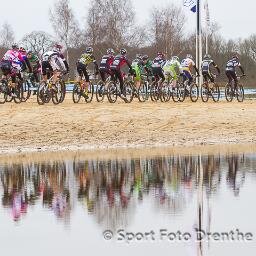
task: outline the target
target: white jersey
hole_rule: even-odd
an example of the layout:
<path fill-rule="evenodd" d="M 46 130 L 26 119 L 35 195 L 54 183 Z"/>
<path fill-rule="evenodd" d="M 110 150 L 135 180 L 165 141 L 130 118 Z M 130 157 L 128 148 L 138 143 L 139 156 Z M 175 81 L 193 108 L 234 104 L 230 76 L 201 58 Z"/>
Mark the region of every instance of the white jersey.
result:
<path fill-rule="evenodd" d="M 65 60 L 59 52 L 55 51 L 48 51 L 44 53 L 42 57 L 42 61 L 48 61 L 51 66 L 54 72 L 54 70 L 66 71 L 66 67 L 64 63 Z"/>
<path fill-rule="evenodd" d="M 187 59 L 183 59 L 181 63 L 181 65 L 184 71 L 185 70 L 191 71 L 193 67 L 194 65 L 195 67 L 195 64 L 193 60 L 189 58 L 185 58 Z"/>

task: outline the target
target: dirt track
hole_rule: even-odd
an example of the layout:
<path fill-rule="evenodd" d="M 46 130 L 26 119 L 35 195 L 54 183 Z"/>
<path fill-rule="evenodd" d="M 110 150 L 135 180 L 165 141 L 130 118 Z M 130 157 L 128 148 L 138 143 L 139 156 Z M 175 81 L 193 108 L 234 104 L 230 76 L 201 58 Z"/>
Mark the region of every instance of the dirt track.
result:
<path fill-rule="evenodd" d="M 238 144 L 256 143 L 256 102 L 250 101 L 229 103 L 223 102 L 218 103 L 186 102 L 180 104 L 171 102 L 167 103 L 139 103 L 135 100 L 131 105 L 121 102 L 114 104 L 105 103 L 75 104 L 68 98 L 63 104 L 56 106 L 52 104 L 38 106 L 34 98 L 25 103 L 19 104 L 11 103 L 0 105 L 1 125 L 0 139 L 1 143 L 0 152 L 5 153 L 45 150 L 101 149 L 121 147 L 123 148 L 132 147 L 208 145 L 234 143 Z"/>

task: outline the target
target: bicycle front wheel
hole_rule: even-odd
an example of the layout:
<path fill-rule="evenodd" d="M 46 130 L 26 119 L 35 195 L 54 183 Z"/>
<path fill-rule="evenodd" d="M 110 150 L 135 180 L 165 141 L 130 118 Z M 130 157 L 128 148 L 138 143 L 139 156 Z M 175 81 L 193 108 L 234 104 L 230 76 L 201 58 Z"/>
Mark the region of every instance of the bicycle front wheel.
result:
<path fill-rule="evenodd" d="M 220 89 L 218 85 L 214 83 L 212 88 L 211 95 L 214 102 L 218 102 L 220 98 Z"/>
<path fill-rule="evenodd" d="M 225 87 L 225 97 L 227 101 L 228 102 L 232 102 L 233 98 L 233 89 L 231 85 L 231 84 L 228 83 Z"/>
<path fill-rule="evenodd" d="M 117 91 L 117 87 L 115 83 L 113 82 L 109 82 L 107 86 L 107 97 L 109 102 L 111 103 L 115 103 L 117 100 L 117 96 L 118 92 Z"/>
<path fill-rule="evenodd" d="M 145 102 L 147 99 L 147 84 L 143 82 L 142 82 L 139 88 L 138 93 L 138 98 L 140 102 Z"/>
<path fill-rule="evenodd" d="M 105 94 L 105 85 L 103 81 L 101 81 L 97 84 L 96 91 L 96 98 L 97 102 L 102 102 L 104 100 Z"/>
<path fill-rule="evenodd" d="M 203 83 L 201 87 L 201 98 L 203 102 L 208 102 L 209 98 L 209 88 L 207 83 Z"/>
<path fill-rule="evenodd" d="M 72 99 L 74 103 L 79 103 L 79 102 L 81 98 L 81 89 L 79 85 L 78 84 L 74 84 L 74 86 L 72 92 Z"/>
<path fill-rule="evenodd" d="M 123 93 L 125 97 L 124 101 L 127 103 L 131 103 L 134 97 L 134 86 L 132 82 L 130 81 L 129 81 L 125 83 L 124 86 L 124 93 Z"/>
<path fill-rule="evenodd" d="M 22 85 L 22 102 L 26 102 L 30 97 L 31 93 L 30 85 L 28 81 L 24 81 L 24 83 Z"/>

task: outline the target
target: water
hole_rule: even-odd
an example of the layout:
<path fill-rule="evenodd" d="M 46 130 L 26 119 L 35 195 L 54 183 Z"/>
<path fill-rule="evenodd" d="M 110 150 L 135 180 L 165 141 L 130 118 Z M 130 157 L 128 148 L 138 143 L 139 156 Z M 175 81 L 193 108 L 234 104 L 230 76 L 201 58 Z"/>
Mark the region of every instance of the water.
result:
<path fill-rule="evenodd" d="M 202 255 L 206 256 L 221 255 L 255 255 L 256 241 L 256 209 L 254 197 L 256 193 L 256 154 L 233 154 L 229 155 L 187 156 L 180 155 L 160 156 L 150 158 L 142 157 L 134 159 L 84 160 L 68 158 L 64 161 L 56 161 L 15 164 L 11 163 L 0 166 L 0 193 L 1 197 L 0 216 L 0 255 L 85 255 L 89 253 L 96 255 L 136 255 L 140 254 L 147 255 L 165 254 L 176 255 Z M 220 241 L 214 241 L 211 234 L 200 241 L 196 228 L 206 232 L 217 233 Z"/>

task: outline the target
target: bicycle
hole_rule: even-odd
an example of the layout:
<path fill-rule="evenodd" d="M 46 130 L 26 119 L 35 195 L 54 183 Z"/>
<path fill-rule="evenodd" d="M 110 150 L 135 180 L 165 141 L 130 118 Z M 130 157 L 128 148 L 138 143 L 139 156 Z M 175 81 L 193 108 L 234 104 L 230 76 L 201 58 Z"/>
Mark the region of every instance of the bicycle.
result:
<path fill-rule="evenodd" d="M 203 102 L 208 102 L 210 96 L 212 98 L 214 102 L 218 102 L 220 98 L 220 89 L 218 84 L 214 82 L 210 82 L 209 84 L 208 80 L 205 80 L 201 87 L 201 98 Z M 216 75 L 213 76 L 216 78 Z"/>
<path fill-rule="evenodd" d="M 79 103 L 82 96 L 84 97 L 86 103 L 88 103 L 92 102 L 93 97 L 94 93 L 94 83 L 92 83 L 91 77 L 95 77 L 95 74 L 89 75 L 90 78 L 88 88 L 86 88 L 86 84 L 85 77 L 83 76 L 80 82 L 75 83 L 74 88 L 73 86 L 72 97 L 74 103 Z"/>
<path fill-rule="evenodd" d="M 235 81 L 233 79 L 230 84 L 230 82 L 229 82 L 226 84 L 225 89 L 225 97 L 227 101 L 228 102 L 232 102 L 234 97 L 236 97 L 238 102 L 243 102 L 244 100 L 244 88 L 242 84 L 238 83 L 236 87 L 235 85 Z M 245 76 L 243 74 L 242 76 L 238 76 L 237 79 L 240 80 L 240 79 Z"/>
<path fill-rule="evenodd" d="M 174 86 L 172 86 L 172 91 L 171 95 L 174 102 L 181 102 L 183 98 L 184 91 L 183 82 L 179 80 L 182 79 L 183 79 L 181 75 L 180 78 L 176 81 L 176 85 Z"/>
<path fill-rule="evenodd" d="M 106 86 L 111 80 L 111 76 L 108 76 L 105 82 L 101 80 L 97 83 L 96 88 L 96 94 L 95 92 L 97 102 L 102 102 L 107 94 L 107 91 Z"/>
<path fill-rule="evenodd" d="M 180 96 L 180 102 L 182 102 L 184 101 L 186 97 L 190 97 L 191 101 L 196 103 L 199 97 L 199 88 L 196 82 L 196 77 L 197 76 L 193 75 L 193 80 L 191 84 L 189 86 L 189 82 L 188 80 L 184 81 L 181 85 Z"/>
<path fill-rule="evenodd" d="M 53 79 L 54 75 L 53 75 L 46 81 L 42 81 L 39 86 L 37 92 L 37 103 L 40 105 L 44 105 L 45 103 L 49 103 L 52 98 L 53 105 L 54 104 L 56 105 L 61 103 L 64 101 L 66 89 L 65 83 L 62 78 L 62 74 L 60 71 L 60 73 L 57 77 L 57 79 L 55 83 L 53 85 Z"/>

